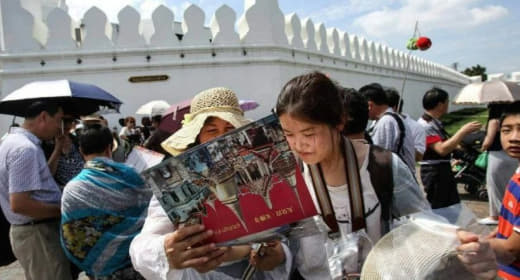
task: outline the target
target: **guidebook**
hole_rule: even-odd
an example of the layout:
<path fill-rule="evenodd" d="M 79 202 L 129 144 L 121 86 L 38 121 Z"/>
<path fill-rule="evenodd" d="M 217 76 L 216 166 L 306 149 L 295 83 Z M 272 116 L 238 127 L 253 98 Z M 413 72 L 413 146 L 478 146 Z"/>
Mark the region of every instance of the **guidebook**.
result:
<path fill-rule="evenodd" d="M 195 147 L 152 168 L 145 170 L 142 174 L 174 225 L 179 226 L 202 223 L 206 228 L 215 231 L 210 241 L 223 245 L 240 244 L 267 240 L 273 236 L 290 229 L 290 224 L 318 214 L 303 178 L 298 164 L 286 141 L 278 119 L 273 114 L 262 119 L 230 132 L 207 143 Z"/>

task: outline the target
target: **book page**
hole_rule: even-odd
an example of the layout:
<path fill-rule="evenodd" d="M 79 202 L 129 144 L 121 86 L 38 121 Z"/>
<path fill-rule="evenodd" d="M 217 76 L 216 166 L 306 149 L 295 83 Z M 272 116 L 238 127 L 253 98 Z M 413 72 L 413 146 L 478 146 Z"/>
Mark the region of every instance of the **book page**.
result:
<path fill-rule="evenodd" d="M 140 146 L 134 146 L 131 152 L 128 156 L 124 164 L 131 166 L 139 173 L 158 164 L 162 161 L 165 156 L 163 154 L 144 148 Z"/>
<path fill-rule="evenodd" d="M 178 226 L 201 223 L 215 232 L 210 242 L 222 244 L 231 240 L 236 243 L 265 239 L 268 234 L 274 235 L 288 228 L 288 224 L 294 223 L 317 214 L 315 207 L 296 160 L 286 140 L 278 120 L 273 114 L 262 119 L 230 132 L 201 145 L 197 146 L 142 173 L 145 179 L 174 225 Z"/>

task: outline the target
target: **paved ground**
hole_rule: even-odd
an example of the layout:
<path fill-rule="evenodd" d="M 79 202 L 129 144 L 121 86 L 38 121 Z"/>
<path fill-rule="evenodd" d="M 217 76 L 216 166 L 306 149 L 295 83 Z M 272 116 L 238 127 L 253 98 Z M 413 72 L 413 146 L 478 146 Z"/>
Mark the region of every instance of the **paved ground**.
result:
<path fill-rule="evenodd" d="M 461 188 L 459 188 L 459 191 L 463 200 L 463 203 L 473 210 L 473 211 L 478 218 L 482 218 L 488 216 L 488 203 L 486 202 L 477 200 L 474 196 L 468 194 Z M 0 280 L 24 280 L 23 272 L 17 261 L 9 265 L 0 267 Z M 83 273 L 78 280 L 89 280 Z"/>
<path fill-rule="evenodd" d="M 3 280 L 25 280 L 24 274 L 22 269 L 18 262 L 15 262 L 7 266 L 1 266 L 0 269 L 0 279 Z M 89 280 L 89 278 L 83 273 L 79 276 L 78 280 Z"/>

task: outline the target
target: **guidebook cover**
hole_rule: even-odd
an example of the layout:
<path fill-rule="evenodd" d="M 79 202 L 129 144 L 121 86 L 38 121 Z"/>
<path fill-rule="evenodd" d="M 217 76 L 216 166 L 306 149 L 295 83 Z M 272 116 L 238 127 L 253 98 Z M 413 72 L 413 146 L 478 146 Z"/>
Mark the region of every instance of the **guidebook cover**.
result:
<path fill-rule="evenodd" d="M 285 138 L 277 117 L 271 115 L 233 131 L 202 145 L 198 146 L 143 172 L 142 175 L 152 188 L 155 195 L 174 224 L 180 226 L 187 224 L 203 223 L 207 229 L 212 229 L 215 233 L 211 242 L 233 244 L 237 244 L 266 239 L 271 235 L 286 229 L 287 225 L 317 214 L 314 204 L 303 179 L 297 162 Z"/>

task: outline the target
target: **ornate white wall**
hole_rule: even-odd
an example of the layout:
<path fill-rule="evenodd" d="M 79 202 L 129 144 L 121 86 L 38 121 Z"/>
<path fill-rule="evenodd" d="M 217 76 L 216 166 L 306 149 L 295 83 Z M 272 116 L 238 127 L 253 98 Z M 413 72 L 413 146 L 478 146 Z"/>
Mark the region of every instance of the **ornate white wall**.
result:
<path fill-rule="evenodd" d="M 173 103 L 180 102 L 209 87 L 224 86 L 234 89 L 241 99 L 255 99 L 262 105 L 248 116 L 252 118 L 261 117 L 271 109 L 283 84 L 293 76 L 314 70 L 323 71 L 343 85 L 358 88 L 366 83 L 375 82 L 401 89 L 403 78 L 407 76 L 404 110 L 416 117 L 420 115 L 422 94 L 433 86 L 443 87 L 452 95 L 464 85 L 471 82 L 470 78 L 447 67 L 366 39 L 307 19 L 302 20 L 295 14 L 283 15 L 276 0 L 245 0 L 245 13 L 239 17 L 236 31 L 237 14 L 229 7 L 223 4 L 212 16 L 209 28 L 204 26 L 205 14 L 197 5 L 191 5 L 185 10 L 182 25 L 175 22 L 175 14 L 165 6 L 158 7 L 152 14 L 153 28 L 141 28 L 145 23 L 135 9 L 129 6 L 120 11 L 118 29 L 108 22 L 105 13 L 94 6 L 85 13 L 81 23 L 81 40 L 76 40 L 75 29 L 79 27 L 63 9 L 57 8 L 39 14 L 49 13 L 45 19 L 38 18 L 21 6 L 20 0 L 0 0 L 0 53 L 0 92 L 2 97 L 29 81 L 59 79 L 64 78 L 99 85 L 124 101 L 121 111 L 123 115 L 132 115 L 140 104 L 153 99 L 163 99 Z M 129 76 L 168 75 L 169 80 L 143 83 L 130 83 Z M 37 9 L 40 0 L 24 0 L 32 3 L 32 9 Z M 3 129 L 8 118 L 2 117 Z M 180 41 L 175 33 L 184 35 Z M 113 120 L 120 116 L 108 117 Z"/>

